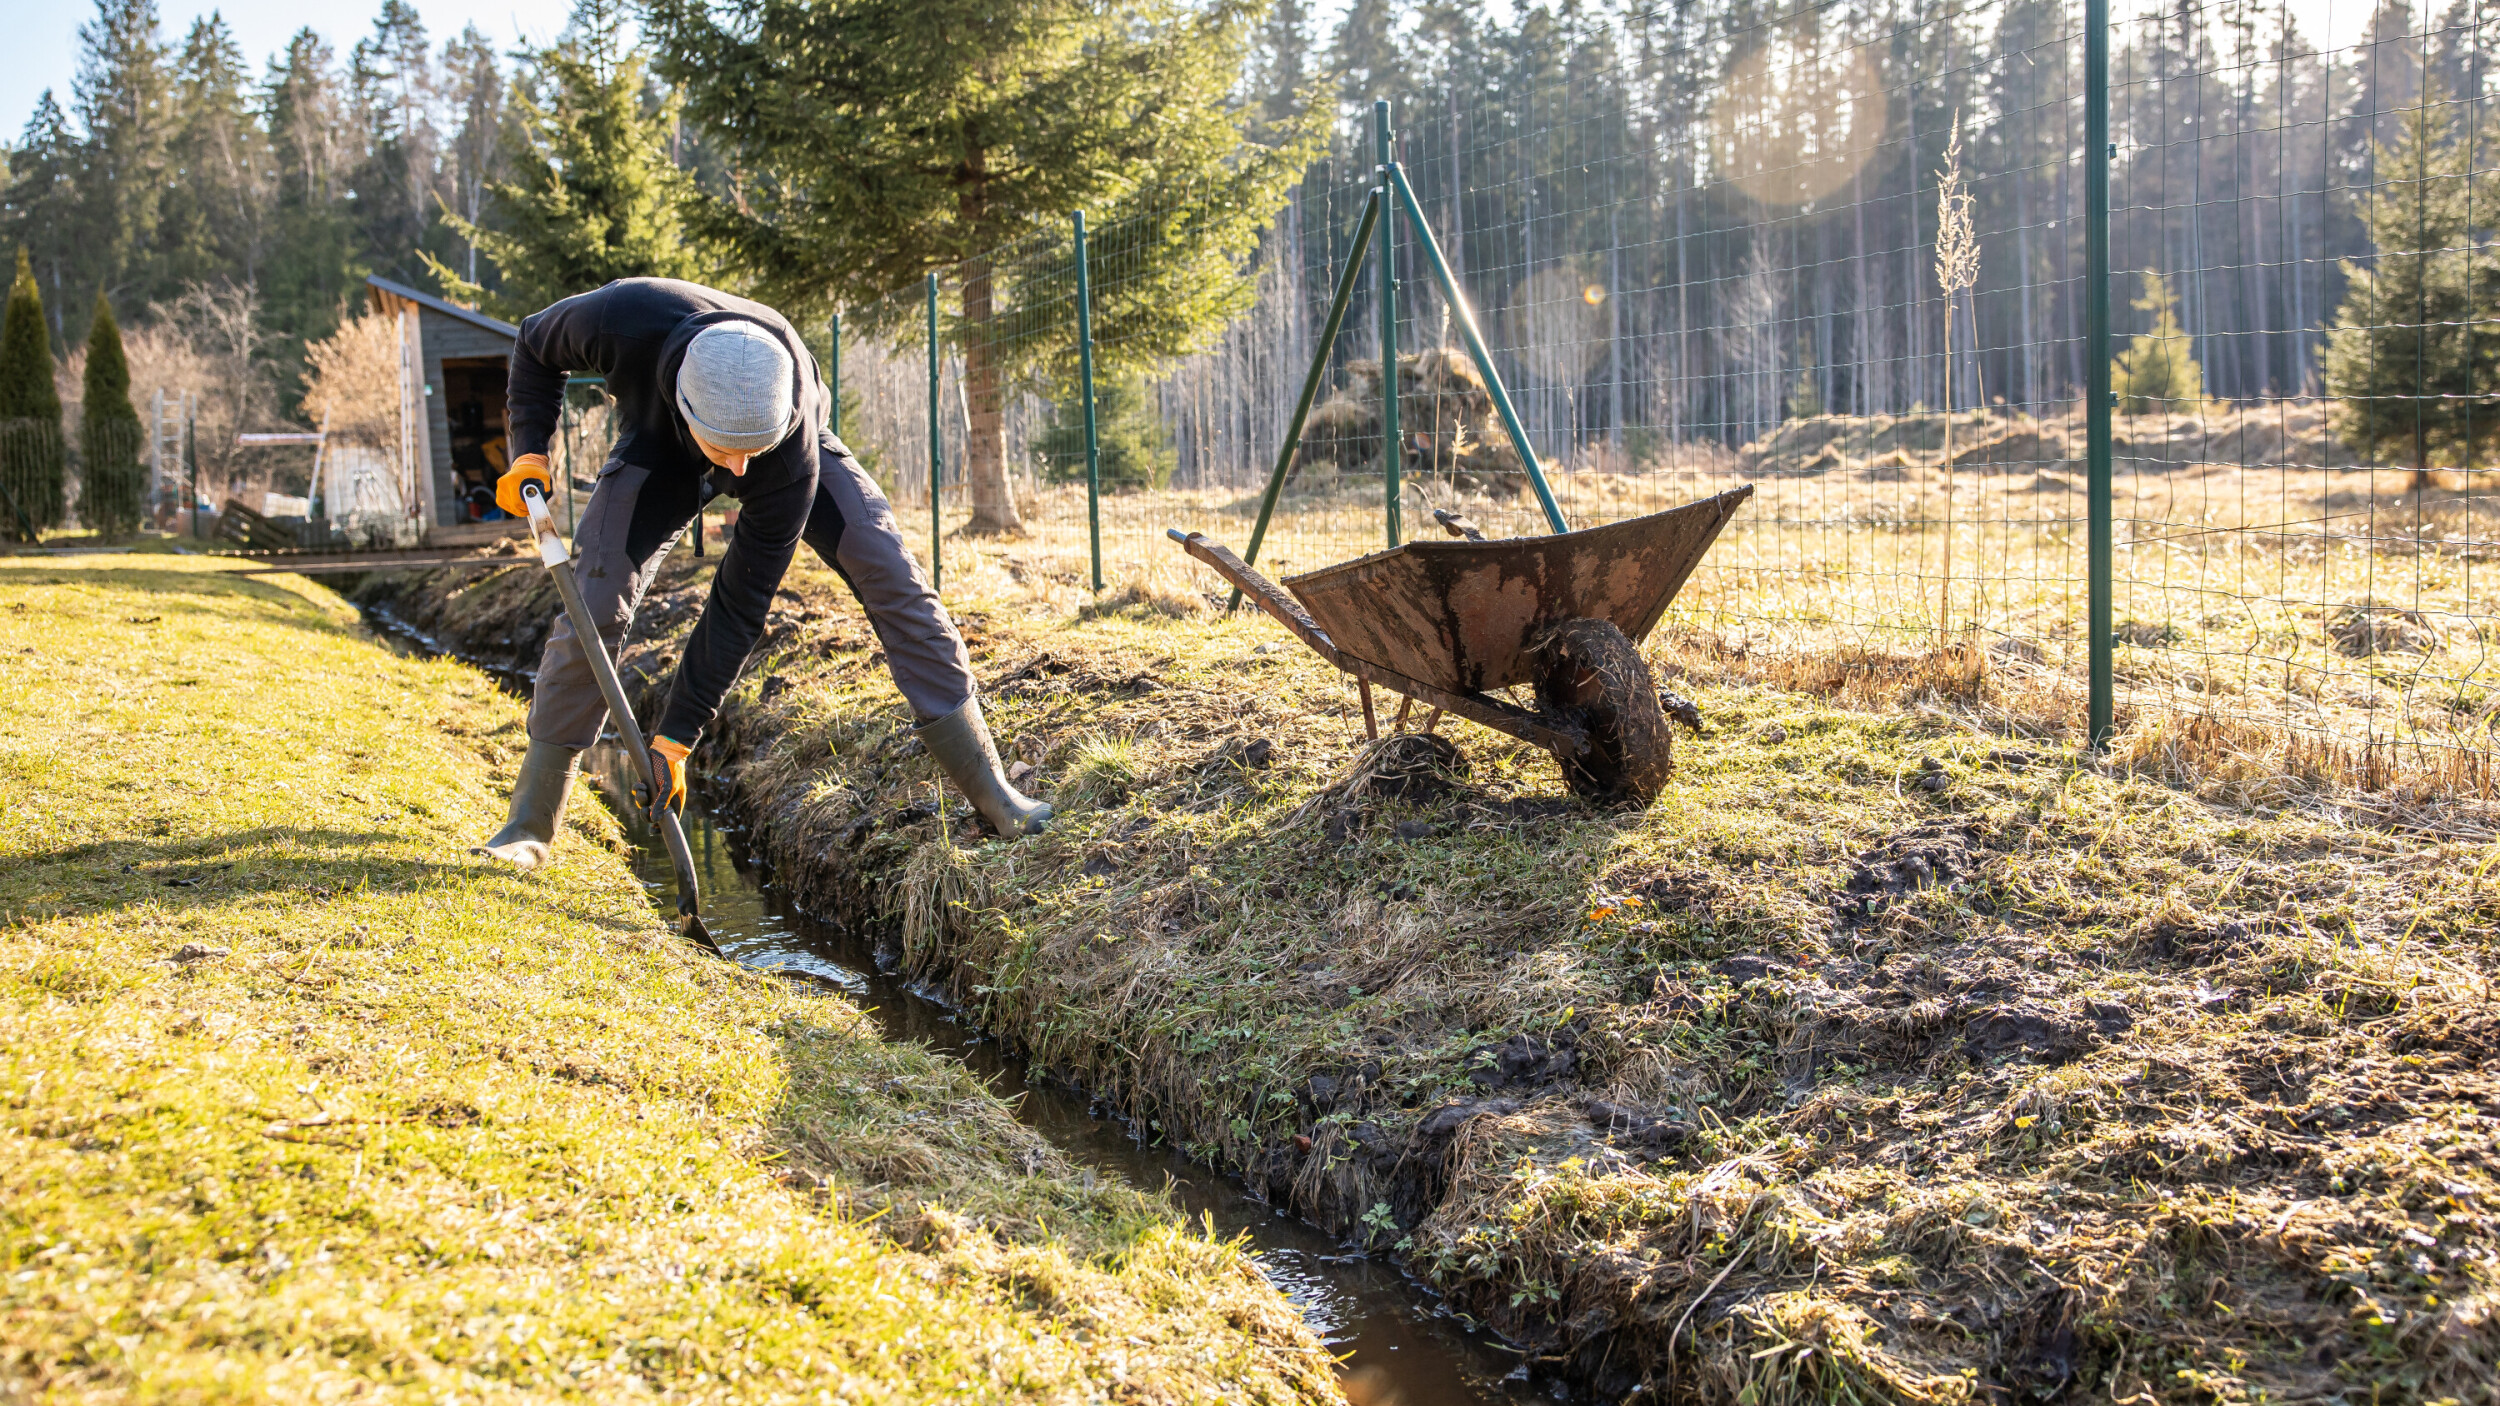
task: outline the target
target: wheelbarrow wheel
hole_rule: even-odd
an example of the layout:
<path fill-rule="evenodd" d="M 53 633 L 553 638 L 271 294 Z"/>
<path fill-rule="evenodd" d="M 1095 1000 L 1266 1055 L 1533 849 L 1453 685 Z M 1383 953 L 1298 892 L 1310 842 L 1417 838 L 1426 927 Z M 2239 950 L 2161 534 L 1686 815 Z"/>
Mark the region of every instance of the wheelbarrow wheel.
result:
<path fill-rule="evenodd" d="M 1672 736 L 1659 704 L 1654 678 L 1635 645 L 1612 622 L 1582 618 L 1562 624 L 1545 644 L 1536 668 L 1535 693 L 1543 712 L 1579 723 L 1587 732 L 1588 748 L 1577 756 L 1557 756 L 1567 785 L 1574 794 L 1601 803 L 1649 803 L 1672 772 Z"/>

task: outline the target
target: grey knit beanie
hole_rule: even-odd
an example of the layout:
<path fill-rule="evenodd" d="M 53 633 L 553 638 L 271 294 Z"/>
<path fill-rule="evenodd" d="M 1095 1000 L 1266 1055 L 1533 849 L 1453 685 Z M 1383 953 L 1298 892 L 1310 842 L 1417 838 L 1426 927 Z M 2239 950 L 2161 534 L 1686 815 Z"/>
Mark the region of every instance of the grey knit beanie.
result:
<path fill-rule="evenodd" d="M 732 321 L 704 327 L 689 343 L 677 378 L 676 402 L 692 433 L 720 449 L 755 453 L 772 448 L 786 437 L 797 420 L 793 394 L 794 368 L 792 358 L 777 338 L 756 324 Z"/>

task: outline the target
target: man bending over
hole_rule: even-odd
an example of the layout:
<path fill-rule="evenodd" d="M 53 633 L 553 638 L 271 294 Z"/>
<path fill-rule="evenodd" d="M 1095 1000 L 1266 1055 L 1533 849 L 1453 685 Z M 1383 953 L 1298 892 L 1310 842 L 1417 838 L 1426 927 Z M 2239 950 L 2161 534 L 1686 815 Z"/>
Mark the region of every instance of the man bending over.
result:
<path fill-rule="evenodd" d="M 709 498 L 726 492 L 743 505 L 649 741 L 669 805 L 683 807 L 685 760 L 762 633 L 769 605 L 802 540 L 839 574 L 865 610 L 921 738 L 946 775 L 1003 836 L 1031 834 L 1047 825 L 1052 808 L 1022 796 L 1006 780 L 982 714 L 962 637 L 902 543 L 888 503 L 829 425 L 832 396 L 797 334 L 774 309 L 692 282 L 630 278 L 560 301 L 522 321 L 509 370 L 507 432 L 516 457 L 497 485 L 498 506 L 523 517 L 522 483 L 553 487 L 546 460 L 568 372 L 604 376 L 620 430 L 571 543 L 582 594 L 611 654 L 623 637 L 660 562 Z M 530 869 L 546 861 L 580 754 L 598 738 L 607 710 L 570 619 L 559 613 L 541 657 L 528 718 L 528 743 L 505 826 L 474 852 Z"/>

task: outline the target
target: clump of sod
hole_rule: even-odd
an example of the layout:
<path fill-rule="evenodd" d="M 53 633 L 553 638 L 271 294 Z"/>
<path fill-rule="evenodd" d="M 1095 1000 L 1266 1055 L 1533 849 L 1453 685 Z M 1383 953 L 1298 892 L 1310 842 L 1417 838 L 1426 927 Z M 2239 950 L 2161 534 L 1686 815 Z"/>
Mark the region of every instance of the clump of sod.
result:
<path fill-rule="evenodd" d="M 390 655 L 326 592 L 158 556 L 0 561 L 0 916 L 0 1384 L 42 1397 L 298 1399 L 676 1395 L 721 1400 L 1334 1400 L 1327 1355 L 1238 1250 L 1192 1233 L 1157 1198 L 1091 1186 L 959 1065 L 882 1041 L 852 1005 L 716 962 L 667 936 L 596 801 L 577 804 L 556 866 L 526 878 L 466 858 L 463 847 L 491 828 L 522 737 L 521 708 L 469 668 Z"/>

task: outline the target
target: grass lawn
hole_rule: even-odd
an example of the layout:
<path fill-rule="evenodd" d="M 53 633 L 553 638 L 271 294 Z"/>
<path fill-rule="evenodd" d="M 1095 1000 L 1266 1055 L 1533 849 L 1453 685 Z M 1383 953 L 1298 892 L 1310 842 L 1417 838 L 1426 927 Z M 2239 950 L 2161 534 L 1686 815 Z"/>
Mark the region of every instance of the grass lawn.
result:
<path fill-rule="evenodd" d="M 1060 809 L 1049 835 L 1010 845 L 980 841 L 913 745 L 871 636 L 837 580 L 812 564 L 794 575 L 747 675 L 699 758 L 802 900 L 868 925 L 1046 1068 L 1095 1088 L 1155 1129 L 1427 1279 L 1559 1370 L 1601 1389 L 1751 1404 L 1813 1400 L 2491 1401 L 2500 1370 L 2500 1029 L 2489 1000 L 2500 914 L 2489 807 L 2470 799 L 2347 792 L 2329 775 L 2273 771 L 2223 724 L 2143 712 L 2107 756 L 2079 751 L 2025 679 L 1965 654 L 1750 659 L 1681 624 L 1653 641 L 1652 663 L 1710 719 L 1650 809 L 1602 812 L 1566 797 L 1550 757 L 1464 722 L 1443 725 L 1462 762 L 1389 781 L 1364 747 L 1352 687 L 1259 617 L 1227 621 L 1148 589 L 1075 613 L 1036 599 L 953 591 L 1002 749 Z M 530 649 L 548 606 L 524 571 L 401 589 L 400 609 L 467 647 Z M 639 660 L 661 674 L 701 598 L 702 570 L 684 561 L 648 601 Z"/>
<path fill-rule="evenodd" d="M 614 1399 L 646 1393 L 687 1400 L 1272 1402 L 1337 1399 L 1327 1357 L 1240 1251 L 1178 1226 L 1165 1203 L 1125 1188 L 1080 1188 L 1073 1169 L 957 1064 L 883 1043 L 851 1004 L 723 965 L 668 937 L 597 803 L 576 805 L 558 864 L 525 878 L 465 856 L 494 823 L 522 740 L 521 707 L 471 668 L 392 655 L 328 591 L 175 556 L 0 558 L 0 1272 L 0 1395 L 14 1399 Z"/>

